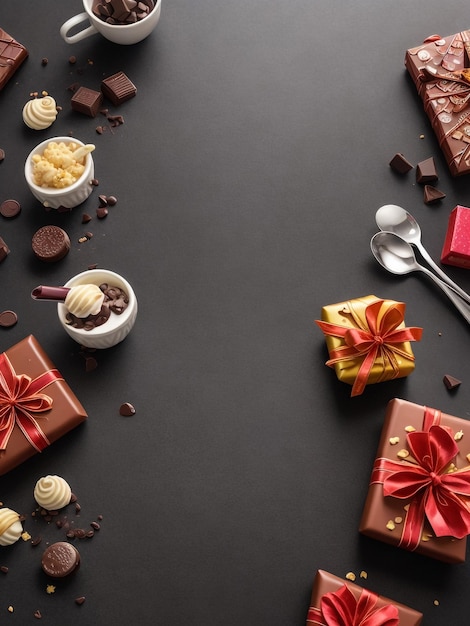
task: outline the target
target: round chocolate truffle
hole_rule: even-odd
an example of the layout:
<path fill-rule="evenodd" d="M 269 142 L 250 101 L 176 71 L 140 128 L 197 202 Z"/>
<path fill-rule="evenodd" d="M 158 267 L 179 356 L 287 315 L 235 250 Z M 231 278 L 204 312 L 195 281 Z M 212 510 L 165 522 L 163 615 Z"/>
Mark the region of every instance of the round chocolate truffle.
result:
<path fill-rule="evenodd" d="M 44 572 L 48 575 L 55 578 L 62 578 L 74 572 L 80 566 L 80 555 L 77 549 L 69 543 L 64 541 L 60 541 L 49 546 L 43 553 L 41 565 Z"/>
<path fill-rule="evenodd" d="M 70 239 L 67 233 L 59 227 L 54 225 L 48 225 L 41 228 L 33 235 L 32 242 L 32 249 L 37 258 L 43 261 L 50 262 L 58 261 L 64 257 L 69 252 L 71 245 Z"/>

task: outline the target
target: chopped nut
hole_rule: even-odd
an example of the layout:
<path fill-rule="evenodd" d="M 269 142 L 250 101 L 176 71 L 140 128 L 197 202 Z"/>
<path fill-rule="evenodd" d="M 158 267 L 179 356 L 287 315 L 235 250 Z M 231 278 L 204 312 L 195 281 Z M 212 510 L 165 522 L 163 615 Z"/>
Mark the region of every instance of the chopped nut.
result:
<path fill-rule="evenodd" d="M 399 524 L 403 522 L 403 518 L 400 516 L 396 516 L 394 520 L 396 524 Z"/>
<path fill-rule="evenodd" d="M 435 606 L 439 606 L 440 603 L 439 600 L 435 599 L 433 603 L 434 603 Z"/>
<path fill-rule="evenodd" d="M 11 613 L 15 612 L 14 611 L 13 605 L 12 607 L 11 604 L 8 608 L 8 611 Z"/>
<path fill-rule="evenodd" d="M 409 451 L 405 449 L 401 449 L 401 450 L 397 452 L 397 456 L 402 459 L 404 459 L 408 457 L 409 455 Z"/>
<path fill-rule="evenodd" d="M 386 525 L 386 528 L 391 531 L 392 531 L 396 528 L 395 524 L 393 520 L 389 520 Z"/>
<path fill-rule="evenodd" d="M 409 433 L 409 432 L 413 432 L 417 429 L 414 426 L 410 425 L 409 425 L 405 427 L 405 431 Z"/>
<path fill-rule="evenodd" d="M 467 461 L 470 463 L 470 454 L 469 452 L 466 456 Z"/>
<path fill-rule="evenodd" d="M 360 577 L 364 579 L 367 579 L 368 575 L 366 571 L 362 570 L 360 573 Z"/>
<path fill-rule="evenodd" d="M 21 534 L 21 538 L 24 540 L 22 541 L 29 541 L 31 539 L 31 535 L 26 531 L 25 531 Z"/>
<path fill-rule="evenodd" d="M 394 437 L 390 437 L 389 442 L 392 445 L 396 445 L 398 442 L 399 444 L 400 438 L 396 436 Z"/>
<path fill-rule="evenodd" d="M 456 472 L 458 468 L 457 467 L 454 463 L 451 462 L 448 467 L 447 469 L 447 473 L 451 473 Z"/>
<path fill-rule="evenodd" d="M 460 441 L 463 438 L 464 434 L 462 430 L 455 432 L 454 438 L 456 441 Z"/>
<path fill-rule="evenodd" d="M 355 581 L 356 579 L 356 575 L 352 572 L 348 572 L 345 577 L 347 579 L 351 581 Z"/>
<path fill-rule="evenodd" d="M 46 587 L 46 593 L 51 594 L 53 594 L 55 592 L 56 588 L 54 585 L 50 584 L 49 583 Z"/>

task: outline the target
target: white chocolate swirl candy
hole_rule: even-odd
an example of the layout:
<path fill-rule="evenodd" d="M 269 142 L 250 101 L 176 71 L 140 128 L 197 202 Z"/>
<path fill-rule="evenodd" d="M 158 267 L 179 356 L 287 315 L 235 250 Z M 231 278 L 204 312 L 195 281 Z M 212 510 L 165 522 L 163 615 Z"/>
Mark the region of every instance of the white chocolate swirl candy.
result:
<path fill-rule="evenodd" d="M 105 295 L 97 285 L 91 284 L 84 284 L 72 287 L 66 296 L 64 304 L 70 313 L 79 318 L 85 318 L 91 315 L 96 315 L 100 312 L 104 299 Z"/>
<path fill-rule="evenodd" d="M 49 511 L 57 510 L 62 508 L 69 504 L 71 500 L 71 489 L 68 483 L 63 478 L 56 475 L 49 475 L 39 479 L 35 486 L 34 493 L 34 497 L 39 506 Z"/>
<path fill-rule="evenodd" d="M 34 130 L 42 130 L 51 126 L 56 119 L 57 115 L 56 101 L 50 96 L 46 96 L 41 98 L 34 98 L 26 103 L 23 109 L 23 121 L 28 127 Z"/>
<path fill-rule="evenodd" d="M 0 546 L 7 546 L 16 542 L 21 536 L 23 532 L 23 528 L 21 523 L 19 514 L 8 508 L 0 508 Z"/>

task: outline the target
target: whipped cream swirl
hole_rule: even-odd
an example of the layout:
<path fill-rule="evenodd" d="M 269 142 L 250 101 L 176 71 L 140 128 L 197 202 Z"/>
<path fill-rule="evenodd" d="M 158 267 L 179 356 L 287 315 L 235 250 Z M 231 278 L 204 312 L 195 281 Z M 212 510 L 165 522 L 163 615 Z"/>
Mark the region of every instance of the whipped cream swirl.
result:
<path fill-rule="evenodd" d="M 49 511 L 57 510 L 62 508 L 69 504 L 71 500 L 71 489 L 68 483 L 62 477 L 54 475 L 49 475 L 39 479 L 36 484 L 34 491 L 34 497 L 39 506 Z"/>
<path fill-rule="evenodd" d="M 19 539 L 23 531 L 23 528 L 21 523 L 19 514 L 8 508 L 0 508 L 0 546 L 6 546 L 11 545 Z"/>
<path fill-rule="evenodd" d="M 98 285 L 90 284 L 84 284 L 72 287 L 65 298 L 64 304 L 70 313 L 79 318 L 85 318 L 91 315 L 96 315 L 100 312 L 105 296 L 105 295 Z"/>
<path fill-rule="evenodd" d="M 23 121 L 28 127 L 34 130 L 42 130 L 51 126 L 56 119 L 57 115 L 56 101 L 50 96 L 46 96 L 41 98 L 34 98 L 26 103 L 23 109 Z"/>

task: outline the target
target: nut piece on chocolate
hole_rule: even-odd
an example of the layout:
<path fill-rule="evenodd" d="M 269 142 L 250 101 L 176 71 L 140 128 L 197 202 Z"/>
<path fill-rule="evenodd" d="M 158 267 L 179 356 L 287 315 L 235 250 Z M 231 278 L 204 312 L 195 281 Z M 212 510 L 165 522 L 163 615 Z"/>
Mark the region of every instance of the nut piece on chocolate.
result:
<path fill-rule="evenodd" d="M 429 205 L 435 203 L 444 198 L 445 198 L 446 194 L 437 188 L 430 185 L 424 185 L 424 203 Z"/>
<path fill-rule="evenodd" d="M 72 109 L 83 114 L 94 118 L 99 112 L 103 99 L 102 93 L 82 86 L 81 85 L 71 98 L 71 105 Z"/>
<path fill-rule="evenodd" d="M 104 96 L 106 97 L 116 106 L 130 99 L 136 95 L 137 89 L 135 85 L 130 80 L 125 73 L 121 71 L 103 80 L 101 84 L 101 90 Z"/>
<path fill-rule="evenodd" d="M 41 563 L 43 571 L 49 576 L 56 578 L 62 578 L 74 572 L 80 566 L 80 555 L 78 551 L 74 546 L 67 542 L 61 541 L 51 545 L 44 551 Z"/>
<path fill-rule="evenodd" d="M 433 156 L 427 159 L 418 163 L 416 173 L 416 181 L 421 184 L 437 181 L 438 176 Z"/>
<path fill-rule="evenodd" d="M 0 92 L 8 81 L 15 73 L 28 56 L 28 52 L 26 48 L 7 33 L 7 32 L 0 28 Z"/>
<path fill-rule="evenodd" d="M 41 228 L 33 235 L 32 242 L 32 249 L 37 258 L 46 262 L 55 262 L 61 260 L 69 252 L 71 245 L 69 236 L 64 230 L 57 226 L 49 225 Z"/>
<path fill-rule="evenodd" d="M 391 168 L 395 171 L 400 174 L 405 174 L 413 169 L 413 165 L 406 159 L 402 153 L 397 153 L 392 159 L 389 164 Z"/>

